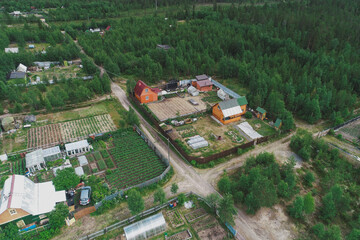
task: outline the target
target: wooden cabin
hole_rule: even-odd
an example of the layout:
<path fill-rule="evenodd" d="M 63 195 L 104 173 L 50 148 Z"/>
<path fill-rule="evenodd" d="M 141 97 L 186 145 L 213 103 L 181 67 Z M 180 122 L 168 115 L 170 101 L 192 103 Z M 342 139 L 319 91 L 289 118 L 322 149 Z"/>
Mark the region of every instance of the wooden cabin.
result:
<path fill-rule="evenodd" d="M 245 114 L 246 110 L 247 101 L 245 97 L 240 97 L 242 98 L 235 99 L 231 99 L 223 101 L 213 106 L 212 111 L 213 116 L 217 119 L 223 124 L 227 124 L 238 121 L 240 120 L 242 115 Z"/>
<path fill-rule="evenodd" d="M 256 112 L 257 112 L 256 114 L 257 118 L 262 119 L 260 120 L 264 120 L 266 117 L 266 110 L 260 107 L 257 107 Z"/>
<path fill-rule="evenodd" d="M 136 98 L 138 99 L 140 103 L 146 103 L 153 102 L 158 100 L 158 93 L 161 91 L 157 88 L 151 88 L 143 82 L 144 81 L 139 80 L 136 85 L 134 89 L 134 93 Z"/>

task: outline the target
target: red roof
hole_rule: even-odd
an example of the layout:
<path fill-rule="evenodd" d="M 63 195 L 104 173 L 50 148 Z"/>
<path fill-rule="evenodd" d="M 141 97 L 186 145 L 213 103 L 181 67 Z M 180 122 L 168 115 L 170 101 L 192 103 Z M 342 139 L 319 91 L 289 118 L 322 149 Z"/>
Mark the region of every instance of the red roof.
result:
<path fill-rule="evenodd" d="M 109 26 L 105 29 L 108 31 L 110 30 L 111 26 Z"/>
<path fill-rule="evenodd" d="M 209 80 L 203 80 L 201 81 L 197 81 L 197 83 L 200 87 L 211 86 L 214 84 Z"/>
<path fill-rule="evenodd" d="M 158 88 L 151 88 L 151 89 L 154 93 L 158 93 L 162 91 Z"/>

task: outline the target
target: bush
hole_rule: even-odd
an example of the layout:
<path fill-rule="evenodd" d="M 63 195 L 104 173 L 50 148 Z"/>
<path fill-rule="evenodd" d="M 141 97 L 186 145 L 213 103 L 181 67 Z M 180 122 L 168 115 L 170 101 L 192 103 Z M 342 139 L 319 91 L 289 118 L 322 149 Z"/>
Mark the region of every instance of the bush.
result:
<path fill-rule="evenodd" d="M 336 138 L 340 140 L 344 139 L 342 138 L 344 137 L 340 134 L 336 135 Z"/>
<path fill-rule="evenodd" d="M 252 117 L 252 113 L 248 111 L 248 113 L 247 111 L 244 115 L 246 119 L 251 119 Z"/>

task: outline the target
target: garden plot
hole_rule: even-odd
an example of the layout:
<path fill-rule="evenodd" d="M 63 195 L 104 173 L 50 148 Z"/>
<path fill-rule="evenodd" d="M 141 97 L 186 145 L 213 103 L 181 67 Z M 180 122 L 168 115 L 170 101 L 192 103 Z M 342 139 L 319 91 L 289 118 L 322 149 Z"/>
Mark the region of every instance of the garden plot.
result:
<path fill-rule="evenodd" d="M 337 134 L 341 134 L 345 140 L 359 142 L 360 140 L 360 119 L 358 120 L 353 122 L 349 124 L 344 127 L 340 128 L 337 132 Z"/>
<path fill-rule="evenodd" d="M 178 233 L 171 236 L 166 239 L 170 240 L 184 240 L 191 239 L 192 237 L 192 236 L 189 230 L 185 230 L 183 231 Z"/>
<path fill-rule="evenodd" d="M 116 127 L 109 114 L 105 114 L 96 116 L 62 123 L 54 124 L 33 128 L 28 131 L 28 142 L 27 147 L 29 148 L 45 146 L 54 146 L 59 144 L 62 142 L 70 142 L 84 138 L 91 134 L 103 133 L 116 130 Z"/>
<path fill-rule="evenodd" d="M 200 209 L 197 209 L 185 215 L 185 217 L 188 222 L 192 222 L 199 218 L 200 218 L 207 215 L 207 212 L 202 208 L 198 208 Z"/>
<path fill-rule="evenodd" d="M 62 123 L 60 124 L 61 128 L 61 132 L 63 137 L 63 142 L 70 142 L 75 139 L 79 137 L 84 137 L 93 134 L 103 133 L 116 130 L 116 127 L 111 118 L 109 114 L 103 114 L 105 115 L 100 115 L 93 117 L 86 118 Z"/>
<path fill-rule="evenodd" d="M 196 222 L 191 224 L 193 228 L 197 233 L 197 234 L 201 240 L 213 240 L 224 239 L 227 235 L 225 230 L 224 230 L 213 216 L 209 215 L 207 215 Z"/>
<path fill-rule="evenodd" d="M 167 211 L 166 214 L 168 217 L 170 221 L 173 228 L 176 228 L 181 226 L 184 225 L 184 222 L 182 218 L 180 212 L 179 214 L 178 210 L 173 210 L 171 211 Z"/>
<path fill-rule="evenodd" d="M 180 116 L 184 116 L 194 114 L 200 112 L 206 111 L 206 103 L 201 100 L 202 96 L 196 96 L 194 97 L 187 94 L 184 98 L 179 97 L 167 98 L 163 101 L 150 103 L 146 106 L 155 114 L 160 121 L 164 121 L 170 119 L 176 118 Z M 188 100 L 192 99 L 199 103 L 199 105 L 192 105 Z"/>
<path fill-rule="evenodd" d="M 63 140 L 61 132 L 61 125 L 59 124 L 49 124 L 51 125 L 41 126 L 42 127 L 31 128 L 28 132 L 28 139 L 27 148 L 30 148 L 44 146 L 54 146 L 60 144 Z"/>

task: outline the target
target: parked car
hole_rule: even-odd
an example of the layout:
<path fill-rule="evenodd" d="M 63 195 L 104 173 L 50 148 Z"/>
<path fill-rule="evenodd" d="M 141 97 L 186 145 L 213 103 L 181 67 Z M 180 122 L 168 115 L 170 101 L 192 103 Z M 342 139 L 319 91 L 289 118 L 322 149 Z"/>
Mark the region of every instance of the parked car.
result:
<path fill-rule="evenodd" d="M 91 192 L 91 188 L 90 186 L 86 186 L 81 189 L 80 198 L 80 205 L 86 205 L 90 203 Z"/>

